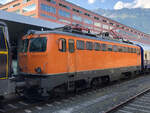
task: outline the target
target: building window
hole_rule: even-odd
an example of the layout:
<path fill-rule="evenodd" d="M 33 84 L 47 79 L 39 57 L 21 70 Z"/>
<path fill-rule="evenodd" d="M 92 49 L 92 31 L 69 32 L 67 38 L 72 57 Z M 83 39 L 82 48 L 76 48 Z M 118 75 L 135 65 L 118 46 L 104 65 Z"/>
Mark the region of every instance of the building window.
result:
<path fill-rule="evenodd" d="M 73 9 L 75 8 L 71 9 L 75 12 L 82 14 L 82 11 L 81 11 L 77 9 Z"/>
<path fill-rule="evenodd" d="M 79 16 L 75 14 L 73 14 L 72 17 L 72 19 L 79 21 L 82 21 L 82 17 Z"/>
<path fill-rule="evenodd" d="M 95 22 L 94 21 L 94 25 L 98 27 L 101 27 L 101 23 Z"/>
<path fill-rule="evenodd" d="M 51 3 L 55 4 L 57 3 L 53 0 L 46 0 L 46 1 Z"/>
<path fill-rule="evenodd" d="M 84 41 L 78 40 L 77 40 L 77 49 L 82 50 L 84 50 L 84 44 L 85 46 Z"/>
<path fill-rule="evenodd" d="M 60 11 L 58 12 L 60 16 L 61 16 L 65 17 L 70 18 L 70 13 L 66 11 L 62 10 L 58 10 Z"/>
<path fill-rule="evenodd" d="M 92 50 L 93 48 L 93 43 L 91 42 L 86 42 L 86 49 L 88 50 Z"/>
<path fill-rule="evenodd" d="M 23 0 L 23 3 L 27 3 L 28 2 L 32 0 Z"/>
<path fill-rule="evenodd" d="M 103 25 L 104 30 L 105 29 L 109 29 L 109 26 L 104 24 Z"/>
<path fill-rule="evenodd" d="M 40 5 L 41 10 L 52 13 L 56 14 L 56 8 L 54 8 L 54 7 L 43 4 Z"/>
<path fill-rule="evenodd" d="M 104 23 L 107 23 L 107 20 L 103 20 Z"/>
<path fill-rule="evenodd" d="M 83 14 L 89 17 L 92 16 L 90 14 L 86 13 Z"/>
<path fill-rule="evenodd" d="M 59 6 L 64 7 L 62 8 L 70 9 L 70 7 L 66 5 L 59 3 Z"/>
<path fill-rule="evenodd" d="M 88 19 L 84 18 L 84 23 L 89 24 L 93 24 L 93 21 Z"/>
<path fill-rule="evenodd" d="M 116 27 L 120 27 L 120 25 L 116 25 Z"/>
<path fill-rule="evenodd" d="M 36 9 L 36 5 L 34 4 L 27 6 L 22 9 L 24 11 L 22 12 L 27 12 L 32 11 Z"/>
<path fill-rule="evenodd" d="M 94 16 L 95 21 L 96 20 L 99 20 L 99 18 Z"/>
<path fill-rule="evenodd" d="M 20 10 L 19 9 L 14 11 L 13 12 L 13 13 L 20 14 Z"/>
<path fill-rule="evenodd" d="M 56 20 L 56 17 L 55 17 L 41 13 L 40 16 L 45 17 L 51 19 Z"/>
<path fill-rule="evenodd" d="M 113 27 L 114 24 L 110 22 L 110 26 L 111 24 Z"/>
<path fill-rule="evenodd" d="M 8 10 L 8 8 L 3 8 L 5 9 L 1 9 L 4 11 Z"/>
<path fill-rule="evenodd" d="M 63 22 L 68 24 L 72 23 L 70 21 L 62 19 L 59 19 L 60 22 Z"/>
<path fill-rule="evenodd" d="M 14 3 L 13 7 L 19 6 L 21 4 L 19 3 L 15 4 Z"/>

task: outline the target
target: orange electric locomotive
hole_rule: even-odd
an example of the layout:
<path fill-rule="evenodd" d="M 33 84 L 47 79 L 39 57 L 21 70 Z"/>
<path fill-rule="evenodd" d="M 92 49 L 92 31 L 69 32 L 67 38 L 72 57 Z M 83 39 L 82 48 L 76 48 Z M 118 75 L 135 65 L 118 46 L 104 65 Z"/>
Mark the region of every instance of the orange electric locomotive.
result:
<path fill-rule="evenodd" d="M 20 73 L 25 79 L 26 84 L 26 88 L 31 89 L 38 89 L 40 93 L 44 94 L 48 94 L 49 92 L 53 91 L 58 88 L 61 88 L 69 90 L 74 90 L 80 87 L 96 86 L 100 83 L 105 82 L 116 80 L 130 74 L 134 72 L 135 73 L 141 70 L 141 55 L 140 48 L 136 45 L 132 44 L 124 43 L 120 41 L 108 40 L 92 35 L 86 35 L 81 33 L 77 33 L 55 30 L 50 31 L 34 31 L 30 32 L 22 38 L 23 46 L 19 55 L 19 67 Z"/>

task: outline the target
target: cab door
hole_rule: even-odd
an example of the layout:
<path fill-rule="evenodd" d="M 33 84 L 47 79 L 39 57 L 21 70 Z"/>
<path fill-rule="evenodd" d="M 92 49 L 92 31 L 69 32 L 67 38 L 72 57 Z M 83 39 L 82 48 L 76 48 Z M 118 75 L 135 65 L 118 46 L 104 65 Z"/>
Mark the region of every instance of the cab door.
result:
<path fill-rule="evenodd" d="M 0 79 L 6 79 L 8 76 L 8 51 L 7 42 L 4 32 L 4 27 L 1 27 L 0 25 Z"/>
<path fill-rule="evenodd" d="M 76 58 L 75 47 L 75 43 L 73 39 L 69 39 L 68 42 L 68 52 L 69 50 L 68 55 L 68 72 L 73 75 L 75 74 L 76 70 Z"/>

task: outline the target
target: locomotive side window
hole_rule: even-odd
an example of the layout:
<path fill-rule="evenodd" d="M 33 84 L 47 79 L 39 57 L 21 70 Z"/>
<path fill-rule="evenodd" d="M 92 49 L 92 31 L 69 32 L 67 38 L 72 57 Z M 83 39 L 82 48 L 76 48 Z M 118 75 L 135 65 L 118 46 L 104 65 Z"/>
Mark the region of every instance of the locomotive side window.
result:
<path fill-rule="evenodd" d="M 108 51 L 112 51 L 112 45 L 108 45 Z"/>
<path fill-rule="evenodd" d="M 76 44 L 77 42 L 76 46 L 77 44 L 77 49 L 81 50 L 85 50 L 84 49 L 85 46 L 84 41 L 80 40 L 77 40 Z"/>
<path fill-rule="evenodd" d="M 131 53 L 133 53 L 133 48 L 131 48 Z"/>
<path fill-rule="evenodd" d="M 29 51 L 32 52 L 42 52 L 46 51 L 47 44 L 47 40 L 46 37 L 37 37 L 39 38 L 34 38 L 30 39 L 30 46 Z"/>
<path fill-rule="evenodd" d="M 140 49 L 137 49 L 137 54 L 140 55 Z"/>
<path fill-rule="evenodd" d="M 24 39 L 22 44 L 23 46 L 21 48 L 21 52 L 27 52 L 29 41 L 28 39 Z"/>
<path fill-rule="evenodd" d="M 128 46 L 128 54 L 129 52 L 130 54 L 131 50 Z"/>
<path fill-rule="evenodd" d="M 0 42 L 1 42 L 0 46 L 0 50 L 2 50 L 6 51 L 6 45 L 4 33 L 2 28 L 0 26 Z"/>
<path fill-rule="evenodd" d="M 100 51 L 100 44 L 95 42 L 94 44 L 94 48 L 96 51 Z"/>
<path fill-rule="evenodd" d="M 121 52 L 123 51 L 122 45 L 121 47 L 120 45 L 118 51 Z"/>
<path fill-rule="evenodd" d="M 75 51 L 74 42 L 75 41 L 71 39 L 70 38 L 68 42 L 69 48 L 69 52 L 72 53 Z"/>
<path fill-rule="evenodd" d="M 118 47 L 115 45 L 113 45 L 113 51 L 116 52 L 118 51 Z"/>
<path fill-rule="evenodd" d="M 125 51 L 126 53 L 126 48 L 124 47 L 122 47 L 124 53 Z"/>
<path fill-rule="evenodd" d="M 106 44 L 102 44 L 102 51 L 106 51 L 107 47 L 106 49 Z"/>
<path fill-rule="evenodd" d="M 66 40 L 62 38 L 60 39 L 59 40 L 59 51 L 64 52 L 66 52 Z"/>
<path fill-rule="evenodd" d="M 92 50 L 93 48 L 93 43 L 88 41 L 86 43 L 86 49 L 88 50 Z"/>
<path fill-rule="evenodd" d="M 136 48 L 134 48 L 134 53 L 136 53 Z"/>
<path fill-rule="evenodd" d="M 128 52 L 128 47 L 125 47 L 125 52 Z"/>

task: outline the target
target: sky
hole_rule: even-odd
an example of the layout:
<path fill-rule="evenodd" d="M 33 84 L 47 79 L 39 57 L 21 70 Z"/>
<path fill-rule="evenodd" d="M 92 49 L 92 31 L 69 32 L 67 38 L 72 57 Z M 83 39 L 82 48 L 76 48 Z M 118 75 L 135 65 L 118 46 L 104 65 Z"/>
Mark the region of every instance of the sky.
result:
<path fill-rule="evenodd" d="M 87 9 L 91 10 L 99 8 L 106 9 L 114 9 L 116 10 L 124 8 L 150 8 L 150 0 L 66 0 L 68 1 L 78 5 Z M 7 3 L 8 2 L 13 1 L 11 0 L 0 0 L 0 3 L 3 4 Z"/>

